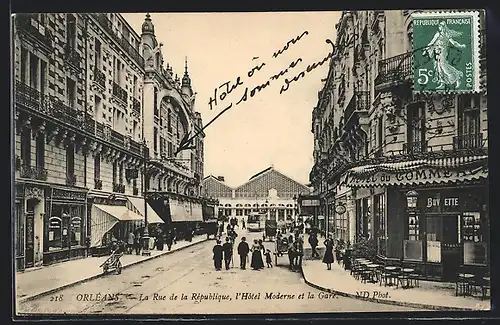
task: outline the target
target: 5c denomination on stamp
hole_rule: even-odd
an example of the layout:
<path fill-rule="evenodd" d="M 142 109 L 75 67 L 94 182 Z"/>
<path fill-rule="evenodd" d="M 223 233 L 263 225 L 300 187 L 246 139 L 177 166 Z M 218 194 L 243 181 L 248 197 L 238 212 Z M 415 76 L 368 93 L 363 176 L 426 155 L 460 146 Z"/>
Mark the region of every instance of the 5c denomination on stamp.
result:
<path fill-rule="evenodd" d="M 414 92 L 455 92 L 464 93 L 480 91 L 479 72 L 479 13 L 472 11 L 464 12 L 439 12 L 417 13 L 413 14 L 413 74 Z"/>

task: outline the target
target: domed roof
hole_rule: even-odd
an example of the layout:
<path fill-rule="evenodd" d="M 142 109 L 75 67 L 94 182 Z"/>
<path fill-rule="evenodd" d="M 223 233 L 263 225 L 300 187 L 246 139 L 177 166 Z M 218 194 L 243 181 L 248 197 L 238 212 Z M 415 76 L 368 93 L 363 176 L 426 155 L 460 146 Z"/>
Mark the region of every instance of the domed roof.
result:
<path fill-rule="evenodd" d="M 142 33 L 153 33 L 154 35 L 154 25 L 150 17 L 151 17 L 149 13 L 147 13 L 146 16 L 145 20 L 142 25 Z"/>

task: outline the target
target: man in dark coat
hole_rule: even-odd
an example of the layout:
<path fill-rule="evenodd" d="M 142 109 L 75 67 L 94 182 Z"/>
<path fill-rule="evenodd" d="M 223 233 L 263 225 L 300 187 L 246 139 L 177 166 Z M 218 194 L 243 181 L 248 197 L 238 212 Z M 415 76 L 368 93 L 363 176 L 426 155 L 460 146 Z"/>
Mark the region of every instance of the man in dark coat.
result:
<path fill-rule="evenodd" d="M 230 269 L 230 264 L 232 257 L 232 253 L 233 248 L 229 237 L 226 237 L 226 242 L 223 244 L 222 249 L 224 253 L 225 269 L 228 270 Z"/>
<path fill-rule="evenodd" d="M 216 243 L 216 244 L 213 248 L 213 254 L 214 266 L 216 270 L 216 271 L 220 271 L 222 267 L 223 251 L 223 246 L 222 248 L 221 243 L 218 239 Z"/>
<path fill-rule="evenodd" d="M 312 252 L 312 256 L 310 257 L 315 258 L 320 257 L 316 249 L 316 248 L 318 244 L 318 240 L 316 232 L 312 231 L 310 235 L 308 240 L 311 247 Z"/>
<path fill-rule="evenodd" d="M 242 237 L 237 249 L 240 257 L 240 268 L 244 270 L 246 269 L 246 264 L 247 258 L 249 251 L 249 246 L 247 242 L 245 237 Z"/>
<path fill-rule="evenodd" d="M 173 243 L 173 240 L 174 236 L 171 230 L 169 231 L 168 232 L 166 236 L 166 242 L 168 249 L 168 251 L 170 251 Z"/>

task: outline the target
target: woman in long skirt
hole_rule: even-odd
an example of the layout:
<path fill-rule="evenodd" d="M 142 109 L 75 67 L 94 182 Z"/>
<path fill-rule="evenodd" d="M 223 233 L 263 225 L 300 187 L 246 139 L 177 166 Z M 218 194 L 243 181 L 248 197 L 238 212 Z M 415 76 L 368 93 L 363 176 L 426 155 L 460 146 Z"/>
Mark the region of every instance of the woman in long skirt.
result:
<path fill-rule="evenodd" d="M 251 268 L 255 270 L 259 270 L 263 268 L 264 268 L 264 264 L 262 256 L 261 248 L 257 240 L 255 239 L 251 249 L 252 251 Z"/>
<path fill-rule="evenodd" d="M 324 242 L 325 247 L 326 247 L 324 256 L 322 262 L 326 264 L 327 264 L 327 270 L 331 270 L 331 265 L 334 261 L 333 251 L 334 247 L 332 238 L 330 237 L 332 236 L 328 236 L 328 237 Z"/>

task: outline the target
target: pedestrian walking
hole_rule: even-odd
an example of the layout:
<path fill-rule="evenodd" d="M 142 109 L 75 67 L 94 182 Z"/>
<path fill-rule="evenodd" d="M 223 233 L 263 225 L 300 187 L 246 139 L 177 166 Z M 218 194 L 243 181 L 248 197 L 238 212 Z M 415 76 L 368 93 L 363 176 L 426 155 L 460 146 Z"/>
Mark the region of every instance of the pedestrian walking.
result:
<path fill-rule="evenodd" d="M 178 236 L 176 228 L 173 228 L 172 232 L 172 236 L 173 244 L 177 244 L 177 234 Z"/>
<path fill-rule="evenodd" d="M 317 234 L 314 232 L 312 232 L 309 237 L 308 241 L 311 247 L 312 253 L 312 258 L 316 258 L 320 256 L 319 255 L 316 249 L 318 242 Z"/>
<path fill-rule="evenodd" d="M 293 236 L 290 236 L 288 242 L 288 251 L 289 265 L 289 269 L 293 271 L 295 270 L 295 264 L 294 266 L 295 259 L 295 255 L 296 255 L 295 251 L 295 247 L 293 239 Z"/>
<path fill-rule="evenodd" d="M 334 248 L 333 241 L 330 235 L 329 235 L 327 239 L 324 242 L 325 247 L 326 247 L 324 256 L 322 262 L 326 264 L 327 264 L 327 270 L 331 270 L 331 264 L 334 262 L 333 249 Z"/>
<path fill-rule="evenodd" d="M 173 242 L 173 234 L 171 230 L 169 231 L 168 232 L 166 236 L 166 242 L 168 250 L 169 251 L 171 251 L 171 249 Z"/>
<path fill-rule="evenodd" d="M 135 251 L 136 255 L 140 255 L 141 249 L 141 237 L 139 232 L 137 232 L 135 236 L 135 241 L 134 245 L 135 247 Z"/>
<path fill-rule="evenodd" d="M 295 265 L 297 270 L 301 267 L 303 255 L 303 239 L 301 235 L 298 235 L 295 241 L 294 240 L 295 259 Z"/>
<path fill-rule="evenodd" d="M 242 220 L 242 229 L 246 229 L 246 225 L 244 220 Z"/>
<path fill-rule="evenodd" d="M 133 232 L 129 232 L 127 242 L 127 252 L 128 254 L 132 254 L 133 249 L 135 241 L 135 236 Z"/>
<path fill-rule="evenodd" d="M 218 240 L 217 239 L 216 244 L 213 248 L 213 254 L 214 266 L 216 271 L 220 271 L 222 267 L 223 253 L 223 248 L 220 241 Z"/>
<path fill-rule="evenodd" d="M 272 264 L 271 251 L 269 249 L 267 249 L 265 254 L 267 267 L 270 268 L 274 267 L 273 266 Z"/>
<path fill-rule="evenodd" d="M 230 269 L 230 265 L 232 257 L 233 251 L 233 247 L 230 241 L 230 238 L 228 237 L 227 236 L 225 241 L 226 241 L 222 246 L 224 258 L 225 265 L 225 269 L 228 270 Z"/>
<path fill-rule="evenodd" d="M 237 249 L 240 257 L 240 268 L 244 270 L 246 269 L 246 263 L 250 249 L 245 237 L 242 237 Z"/>
<path fill-rule="evenodd" d="M 165 235 L 163 232 L 164 231 L 160 231 L 157 237 L 156 245 L 156 249 L 160 251 L 163 251 L 164 247 Z"/>
<path fill-rule="evenodd" d="M 251 266 L 253 270 L 259 270 L 263 268 L 264 267 L 264 263 L 262 257 L 261 247 L 257 239 L 255 239 L 251 249 L 252 251 L 252 255 Z"/>

